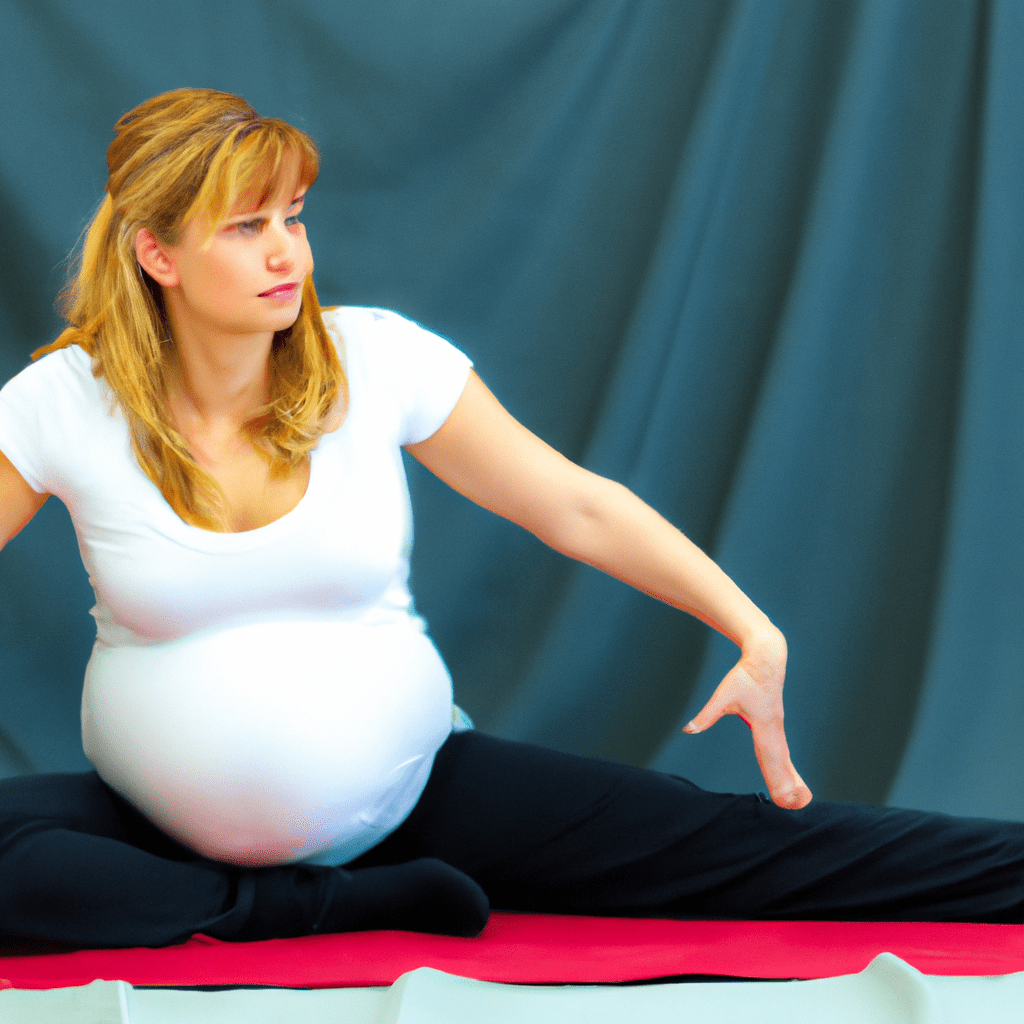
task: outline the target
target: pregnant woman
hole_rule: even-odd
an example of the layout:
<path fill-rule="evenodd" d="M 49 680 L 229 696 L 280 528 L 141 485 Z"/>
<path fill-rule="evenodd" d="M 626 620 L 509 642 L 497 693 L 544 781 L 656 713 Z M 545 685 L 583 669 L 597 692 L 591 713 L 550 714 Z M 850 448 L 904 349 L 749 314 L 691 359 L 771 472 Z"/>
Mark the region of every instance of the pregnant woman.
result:
<path fill-rule="evenodd" d="M 565 460 L 506 413 L 454 346 L 393 312 L 355 307 L 321 310 L 312 282 L 313 260 L 301 218 L 305 194 L 318 175 L 318 151 L 307 135 L 224 92 L 181 90 L 155 97 L 121 117 L 108 153 L 109 181 L 64 301 L 69 328 L 0 392 L 0 545 L 14 536 L 53 493 L 69 508 L 95 595 L 97 632 L 82 699 L 83 743 L 94 773 L 13 778 L 0 783 L 0 934 L 96 946 L 161 945 L 201 933 L 242 940 L 366 928 L 404 928 L 470 935 L 484 927 L 489 909 L 676 917 L 1024 921 L 1024 825 L 814 801 L 790 761 L 783 728 L 784 637 L 710 559 L 630 492 Z M 555 547 L 699 618 L 737 642 L 741 657 L 688 729 L 696 733 L 730 712 L 747 721 L 771 798 L 708 793 L 680 778 L 495 739 L 463 727 L 445 665 L 414 611 L 407 584 L 412 520 L 401 454 L 403 448 L 455 489 Z"/>

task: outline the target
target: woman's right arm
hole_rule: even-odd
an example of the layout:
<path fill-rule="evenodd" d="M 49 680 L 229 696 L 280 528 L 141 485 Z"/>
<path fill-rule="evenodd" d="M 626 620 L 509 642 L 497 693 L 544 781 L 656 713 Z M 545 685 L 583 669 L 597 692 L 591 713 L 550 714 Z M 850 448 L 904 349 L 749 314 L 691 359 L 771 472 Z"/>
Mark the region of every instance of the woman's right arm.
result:
<path fill-rule="evenodd" d="M 43 504 L 49 495 L 45 493 L 41 494 L 34 491 L 4 454 L 0 451 L 0 549 L 27 524 Z"/>

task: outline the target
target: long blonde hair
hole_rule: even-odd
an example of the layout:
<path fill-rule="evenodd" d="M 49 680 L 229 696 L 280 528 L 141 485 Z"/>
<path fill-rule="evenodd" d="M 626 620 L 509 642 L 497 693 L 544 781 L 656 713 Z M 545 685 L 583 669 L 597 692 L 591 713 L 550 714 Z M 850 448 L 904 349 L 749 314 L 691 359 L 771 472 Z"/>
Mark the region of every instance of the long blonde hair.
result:
<path fill-rule="evenodd" d="M 208 529 L 227 530 L 223 495 L 215 480 L 193 459 L 181 434 L 169 422 L 164 372 L 170 348 L 160 287 L 139 267 L 134 247 L 137 231 L 148 228 L 161 244 L 175 245 L 187 221 L 202 215 L 211 226 L 222 220 L 241 193 L 258 186 L 272 191 L 290 153 L 299 157 L 301 184 L 310 185 L 317 177 L 320 155 L 307 134 L 276 118 L 262 118 L 242 98 L 215 90 L 182 89 L 155 96 L 119 118 L 107 156 L 109 174 L 106 195 L 86 233 L 79 260 L 61 299 L 68 325 L 54 343 L 34 353 L 33 358 L 76 343 L 93 357 L 95 374 L 107 381 L 124 413 L 139 463 L 183 521 Z M 292 327 L 275 335 L 271 354 L 269 402 L 246 427 L 256 448 L 268 458 L 274 475 L 283 475 L 300 463 L 316 445 L 333 410 L 342 406 L 347 383 L 334 346 L 326 330 L 311 277 L 306 277 L 298 319 Z"/>

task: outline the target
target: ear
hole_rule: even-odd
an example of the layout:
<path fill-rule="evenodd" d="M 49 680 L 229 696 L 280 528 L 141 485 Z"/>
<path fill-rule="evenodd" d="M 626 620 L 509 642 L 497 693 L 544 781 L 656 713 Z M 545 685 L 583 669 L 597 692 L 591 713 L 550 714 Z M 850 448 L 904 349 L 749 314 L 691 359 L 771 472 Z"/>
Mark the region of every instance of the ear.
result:
<path fill-rule="evenodd" d="M 178 277 L 173 260 L 149 229 L 139 229 L 135 239 L 135 250 L 137 259 L 141 267 L 160 285 L 166 287 L 175 287 L 178 283 Z"/>

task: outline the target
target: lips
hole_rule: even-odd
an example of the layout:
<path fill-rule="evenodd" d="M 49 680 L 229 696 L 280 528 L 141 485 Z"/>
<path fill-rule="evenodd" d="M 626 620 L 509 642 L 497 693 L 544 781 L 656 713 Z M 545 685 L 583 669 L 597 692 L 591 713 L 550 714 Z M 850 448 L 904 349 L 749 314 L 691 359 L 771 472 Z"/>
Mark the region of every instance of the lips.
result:
<path fill-rule="evenodd" d="M 259 293 L 259 297 L 275 299 L 284 301 L 293 299 L 299 293 L 301 286 L 299 282 L 291 282 L 277 286 L 262 293 Z"/>

